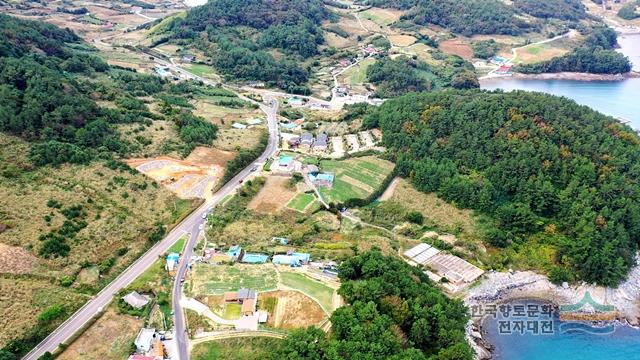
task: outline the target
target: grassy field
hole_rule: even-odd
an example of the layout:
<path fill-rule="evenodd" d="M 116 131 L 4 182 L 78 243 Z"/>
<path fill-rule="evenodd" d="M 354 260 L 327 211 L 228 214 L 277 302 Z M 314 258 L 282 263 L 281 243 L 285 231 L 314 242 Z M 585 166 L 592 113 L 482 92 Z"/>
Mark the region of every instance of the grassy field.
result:
<path fill-rule="evenodd" d="M 310 278 L 302 274 L 289 272 L 281 272 L 281 281 L 283 285 L 299 290 L 317 300 L 324 310 L 329 313 L 333 310 L 332 299 L 334 290 L 318 281 Z"/>
<path fill-rule="evenodd" d="M 379 159 L 373 156 L 354 158 L 346 160 L 325 160 L 321 161 L 321 169 L 325 172 L 331 172 L 335 174 L 335 179 L 332 188 L 320 188 L 321 195 L 329 202 L 343 202 L 352 198 L 365 198 L 377 189 L 392 170 L 394 165 L 388 161 Z"/>
<path fill-rule="evenodd" d="M 232 266 L 212 266 L 204 264 L 196 264 L 193 269 L 192 278 L 192 284 L 193 293 L 203 295 L 209 295 L 221 294 L 227 291 L 234 291 L 240 288 L 250 288 L 259 291 L 264 291 L 274 289 L 277 284 L 277 275 L 272 265 L 252 265 L 236 264 Z"/>
<path fill-rule="evenodd" d="M 188 238 L 188 235 L 185 234 L 180 238 L 171 246 L 167 252 L 170 253 L 174 252 L 175 253 L 181 253 Z"/>
<path fill-rule="evenodd" d="M 210 66 L 202 64 L 192 64 L 185 67 L 190 72 L 198 76 L 214 80 L 219 81 L 221 80 L 220 75 L 216 74 L 215 69 Z"/>
<path fill-rule="evenodd" d="M 5 245 L 0 250 L 19 255 L 14 268 L 3 268 L 3 272 L 23 274 L 21 279 L 10 287 L 19 287 L 26 297 L 24 303 L 15 297 L 0 298 L 0 309 L 14 309 L 1 316 L 3 325 L 0 331 L 0 346 L 36 325 L 37 314 L 48 306 L 55 305 L 57 301 L 70 310 L 81 305 L 87 294 L 94 293 L 138 257 L 149 245 L 148 239 L 150 234 L 157 229 L 156 223 L 168 225 L 173 224 L 192 208 L 193 202 L 179 199 L 141 174 L 108 168 L 103 162 L 95 162 L 86 166 L 64 165 L 56 168 L 50 167 L 34 168 L 26 158 L 30 146 L 20 139 L 0 133 L 0 195 L 3 204 L 12 204 L 0 207 L 0 222 L 8 226 L 8 230 L 0 234 L 0 243 Z M 43 243 L 38 237 L 57 231 L 68 218 L 72 208 L 80 209 L 73 221 L 86 222 L 86 226 L 65 241 L 71 247 L 68 256 L 45 258 L 39 253 Z M 64 295 L 47 297 L 46 304 L 38 304 L 30 299 L 44 280 L 52 293 Z M 98 281 L 85 282 L 86 275 L 91 275 Z M 14 305 L 20 302 L 22 307 L 19 311 L 15 311 Z M 34 265 L 27 269 L 22 266 L 33 261 Z M 95 275 L 95 268 L 100 268 L 99 279 Z M 16 290 L 7 289 L 6 294 L 16 293 Z"/>
<path fill-rule="evenodd" d="M 290 201 L 287 205 L 287 207 L 298 211 L 303 212 L 307 207 L 310 204 L 315 200 L 315 196 L 312 194 L 306 193 L 302 193 L 300 194 L 299 194 Z"/>
<path fill-rule="evenodd" d="M 363 60 L 357 65 L 352 67 L 347 70 L 341 75 L 345 80 L 345 82 L 351 85 L 359 85 L 364 83 L 367 81 L 366 74 L 367 68 L 371 65 L 377 61 L 373 58 L 368 58 Z"/>
<path fill-rule="evenodd" d="M 255 337 L 257 338 L 246 338 L 228 339 L 216 341 L 201 343 L 194 346 L 191 352 L 191 359 L 196 360 L 226 359 L 231 360 L 256 360 L 268 358 L 269 354 L 272 353 L 274 348 L 280 345 L 281 340 L 269 338 Z"/>
<path fill-rule="evenodd" d="M 361 16 L 366 19 L 370 20 L 381 26 L 387 26 L 400 19 L 401 13 L 400 11 L 394 11 L 387 9 L 375 8 L 371 8 L 361 13 Z"/>
<path fill-rule="evenodd" d="M 227 304 L 226 303 L 224 312 L 222 315 L 223 318 L 228 319 L 236 319 L 240 318 L 241 312 L 241 307 L 243 307 L 239 304 Z"/>

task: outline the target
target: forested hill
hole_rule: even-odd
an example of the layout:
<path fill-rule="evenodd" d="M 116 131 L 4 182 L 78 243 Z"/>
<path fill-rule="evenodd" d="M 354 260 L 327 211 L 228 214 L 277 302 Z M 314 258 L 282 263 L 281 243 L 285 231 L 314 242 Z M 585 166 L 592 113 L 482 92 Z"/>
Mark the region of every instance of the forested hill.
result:
<path fill-rule="evenodd" d="M 445 91 L 436 93 L 410 94 L 388 101 L 364 120 L 367 127 L 380 126 L 384 134 L 384 143 L 396 157 L 397 167 L 403 175 L 409 177 L 417 188 L 426 192 L 436 192 L 442 197 L 460 207 L 475 209 L 491 218 L 492 224 L 487 225 L 486 238 L 491 244 L 526 252 L 532 244 L 542 244 L 555 251 L 555 265 L 550 271 L 555 281 L 580 279 L 606 285 L 614 285 L 623 280 L 633 261 L 640 237 L 640 139 L 634 131 L 613 119 L 567 99 L 538 93 L 518 92 L 509 93 L 472 91 L 464 92 Z"/>
<path fill-rule="evenodd" d="M 199 91 L 197 87 L 174 86 L 157 77 L 119 69 L 113 69 L 98 56 L 94 50 L 68 29 L 63 30 L 47 23 L 24 20 L 0 14 L 0 131 L 14 134 L 32 142 L 30 158 L 35 165 L 70 163 L 87 163 L 95 159 L 112 159 L 129 153 L 140 145 L 122 140 L 115 124 L 130 123 L 148 124 L 153 120 L 166 117 L 149 111 L 147 105 L 135 97 L 157 95 L 164 91 L 171 92 L 173 97 L 188 92 Z M 182 148 L 186 154 L 197 144 L 210 144 L 216 135 L 217 129 L 213 124 L 207 123 L 194 116 L 186 109 L 176 110 L 167 104 L 166 119 L 174 120 L 184 143 Z M 98 100 L 112 101 L 116 108 L 104 108 L 97 105 Z"/>
<path fill-rule="evenodd" d="M 274 349 L 270 359 L 281 359 L 354 360 L 358 359 L 421 360 L 469 360 L 473 358 L 473 352 L 465 340 L 464 328 L 469 316 L 461 301 L 447 298 L 428 278 L 419 268 L 411 266 L 396 257 L 382 255 L 379 250 L 375 249 L 351 258 L 341 264 L 339 271 L 341 286 L 338 292 L 349 305 L 338 308 L 331 316 L 332 331 L 328 334 L 315 327 L 295 330 L 285 339 L 280 347 Z"/>
<path fill-rule="evenodd" d="M 362 3 L 379 7 L 395 8 L 409 11 L 403 17 L 403 19 L 422 25 L 432 24 L 444 27 L 456 33 L 468 36 L 475 34 L 494 34 L 517 35 L 527 32 L 540 30 L 543 26 L 542 20 L 551 18 L 573 23 L 588 17 L 585 8 L 580 0 L 514 0 L 511 4 L 498 0 L 363 0 Z"/>
<path fill-rule="evenodd" d="M 320 22 L 334 16 L 320 0 L 211 0 L 205 5 L 191 9 L 185 19 L 176 19 L 172 25 L 170 38 L 196 40 L 195 44 L 212 57 L 216 68 L 231 80 L 261 80 L 295 93 L 307 93 L 308 89 L 303 85 L 308 81 L 309 72 L 298 64 L 303 60 L 318 54 L 318 46 L 324 42 L 323 31 L 320 27 Z M 276 50 L 284 54 L 280 58 L 275 59 L 271 50 Z M 206 36 L 199 36 L 204 32 Z"/>

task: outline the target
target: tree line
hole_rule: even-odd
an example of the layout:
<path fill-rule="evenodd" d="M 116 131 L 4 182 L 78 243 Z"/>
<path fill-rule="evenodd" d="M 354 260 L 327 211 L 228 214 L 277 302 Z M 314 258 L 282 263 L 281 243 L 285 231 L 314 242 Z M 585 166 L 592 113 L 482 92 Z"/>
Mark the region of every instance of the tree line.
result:
<path fill-rule="evenodd" d="M 468 316 L 462 301 L 449 299 L 436 287 L 420 269 L 409 265 L 396 257 L 384 256 L 377 248 L 346 260 L 340 265 L 339 274 L 341 285 L 338 292 L 348 304 L 334 311 L 330 318 L 332 330 L 329 335 L 314 327 L 292 331 L 282 344 L 269 355 L 273 359 L 353 360 L 358 359 L 469 360 L 473 358 L 473 352 L 465 340 L 464 329 Z"/>
<path fill-rule="evenodd" d="M 594 29 L 587 36 L 583 44 L 566 55 L 555 57 L 549 60 L 535 63 L 516 66 L 514 70 L 518 72 L 532 74 L 562 72 L 582 72 L 602 74 L 617 74 L 631 72 L 631 64 L 628 58 L 624 55 L 614 50 L 617 45 L 617 36 L 614 30 L 608 27 L 599 27 Z"/>
<path fill-rule="evenodd" d="M 526 251 L 528 244 L 541 241 L 555 250 L 555 274 L 566 280 L 582 280 L 612 286 L 622 281 L 633 264 L 640 236 L 640 139 L 633 130 L 613 119 L 567 99 L 536 93 L 520 92 L 442 91 L 435 93 L 408 94 L 386 102 L 364 118 L 367 127 L 380 126 L 384 134 L 384 144 L 395 157 L 396 170 L 411 181 L 420 191 L 433 192 L 462 208 L 474 209 L 490 218 L 484 232 L 487 242 L 498 247 L 509 247 Z"/>

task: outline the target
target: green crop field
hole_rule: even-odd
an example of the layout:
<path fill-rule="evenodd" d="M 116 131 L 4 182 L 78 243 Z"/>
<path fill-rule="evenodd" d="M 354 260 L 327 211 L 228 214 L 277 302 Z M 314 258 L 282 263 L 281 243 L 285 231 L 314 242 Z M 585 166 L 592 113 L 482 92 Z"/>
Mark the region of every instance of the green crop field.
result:
<path fill-rule="evenodd" d="M 220 266 L 213 266 L 205 264 L 197 264 L 194 266 L 192 279 L 193 285 L 192 289 L 193 294 L 208 295 L 222 294 L 227 291 L 234 291 L 240 288 L 249 288 L 258 291 L 274 290 L 277 285 L 277 275 L 272 265 L 254 265 L 236 264 L 232 266 L 218 265 Z"/>
<path fill-rule="evenodd" d="M 321 163 L 321 169 L 325 172 L 331 172 L 335 174 L 335 180 L 332 188 L 320 188 L 320 192 L 326 201 L 331 202 L 343 202 L 349 199 L 356 198 L 365 198 L 371 194 L 381 186 L 384 180 L 393 169 L 394 165 L 390 162 L 379 159 L 373 156 L 354 158 L 340 161 L 334 160 L 323 160 Z"/>
<path fill-rule="evenodd" d="M 318 281 L 310 278 L 302 274 L 289 272 L 281 272 L 281 280 L 282 284 L 291 288 L 296 289 L 317 300 L 321 306 L 326 312 L 331 313 L 333 309 L 333 304 L 332 299 L 334 290 Z"/>
<path fill-rule="evenodd" d="M 187 70 L 192 73 L 198 76 L 207 78 L 216 79 L 220 79 L 213 68 L 207 65 L 201 64 L 192 64 L 187 67 Z"/>
<path fill-rule="evenodd" d="M 252 338 L 236 338 L 213 341 L 196 344 L 191 353 L 191 358 L 195 360 L 225 359 L 234 360 L 255 360 L 268 358 L 274 348 L 280 345 L 283 340 L 263 337 L 254 337 Z"/>
<path fill-rule="evenodd" d="M 297 195 L 292 199 L 289 202 L 286 206 L 292 209 L 302 212 L 306 209 L 308 205 L 312 203 L 315 199 L 315 198 L 313 194 L 303 193 Z"/>

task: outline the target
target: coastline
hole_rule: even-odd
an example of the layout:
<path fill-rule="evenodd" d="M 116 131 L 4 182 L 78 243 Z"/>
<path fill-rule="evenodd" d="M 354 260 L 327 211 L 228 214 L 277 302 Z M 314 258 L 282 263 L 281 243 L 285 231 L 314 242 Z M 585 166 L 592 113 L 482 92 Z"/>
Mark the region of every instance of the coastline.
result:
<path fill-rule="evenodd" d="M 640 266 L 636 266 L 629 272 L 627 280 L 615 288 L 610 288 L 583 283 L 578 284 L 558 286 L 551 283 L 546 276 L 529 271 L 503 272 L 495 272 L 487 273 L 484 279 L 476 286 L 468 290 L 463 300 L 466 306 L 497 304 L 525 298 L 548 301 L 557 305 L 578 303 L 587 291 L 595 301 L 602 304 L 613 305 L 616 310 L 616 324 L 636 327 L 640 325 L 640 309 L 638 305 L 640 301 Z M 467 325 L 466 334 L 469 342 L 476 353 L 476 359 L 490 359 L 493 347 L 487 340 L 481 324 L 482 319 L 472 319 Z"/>
<path fill-rule="evenodd" d="M 494 79 L 498 79 L 503 80 L 507 79 L 526 80 L 564 80 L 587 81 L 620 81 L 632 78 L 640 78 L 640 72 L 633 71 L 623 74 L 597 74 L 573 72 L 546 73 L 538 74 L 529 74 L 515 73 L 511 76 L 505 75 L 484 76 L 479 79 L 480 82 L 489 82 Z"/>

